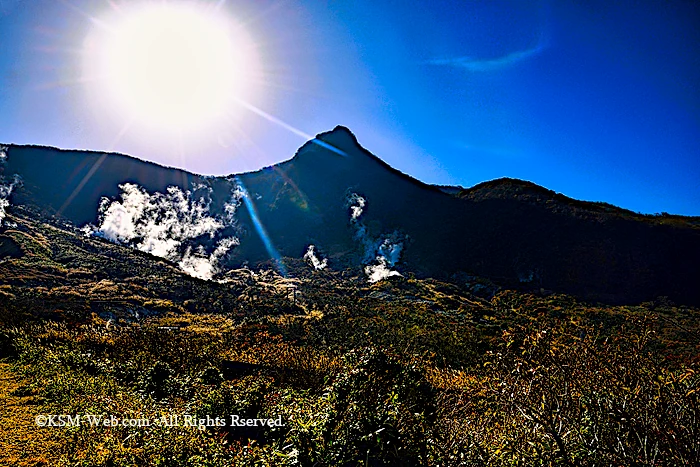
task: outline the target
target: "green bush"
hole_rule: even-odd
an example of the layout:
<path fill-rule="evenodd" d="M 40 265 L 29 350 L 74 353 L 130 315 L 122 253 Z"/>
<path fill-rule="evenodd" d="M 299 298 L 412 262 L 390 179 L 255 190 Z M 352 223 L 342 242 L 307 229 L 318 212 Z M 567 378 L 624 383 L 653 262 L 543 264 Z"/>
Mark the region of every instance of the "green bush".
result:
<path fill-rule="evenodd" d="M 142 381 L 142 386 L 145 392 L 154 396 L 155 398 L 160 399 L 170 394 L 175 386 L 173 380 L 175 373 L 167 363 L 158 360 L 143 376 Z"/>
<path fill-rule="evenodd" d="M 330 411 L 324 431 L 325 448 L 320 460 L 330 465 L 419 465 L 427 464 L 433 440 L 432 430 L 434 425 L 434 391 L 417 367 L 404 364 L 397 359 L 380 350 L 366 348 L 349 352 L 345 358 L 346 366 L 330 388 Z"/>
<path fill-rule="evenodd" d="M 11 359 L 16 357 L 18 352 L 17 347 L 15 343 L 15 336 L 13 332 L 9 330 L 0 330 L 0 359 L 4 359 L 6 358 Z"/>

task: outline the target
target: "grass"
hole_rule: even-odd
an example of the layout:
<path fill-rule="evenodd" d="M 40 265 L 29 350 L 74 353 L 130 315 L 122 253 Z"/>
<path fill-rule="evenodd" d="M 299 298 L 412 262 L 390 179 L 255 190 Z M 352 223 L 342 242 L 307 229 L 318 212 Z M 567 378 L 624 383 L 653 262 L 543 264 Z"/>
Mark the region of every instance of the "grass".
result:
<path fill-rule="evenodd" d="M 442 294 L 426 295 L 418 306 L 407 307 L 405 293 L 415 298 L 416 288 L 431 292 L 439 283 L 400 283 L 382 285 L 384 300 L 369 298 L 377 287 L 368 288 L 362 298 L 351 300 L 336 296 L 337 308 L 327 307 L 322 315 L 298 319 L 262 316 L 240 318 L 233 314 L 170 314 L 145 318 L 129 326 L 109 325 L 97 318 L 76 326 L 65 323 L 36 323 L 2 329 L 3 345 L 10 356 L 2 369 L 23 382 L 11 391 L 31 397 L 33 405 L 18 400 L 21 411 L 8 413 L 26 431 L 8 433 L 5 452 L 17 452 L 19 436 L 38 441 L 47 436 L 56 437 L 53 449 L 35 453 L 36 458 L 56 456 L 56 465 L 594 465 L 693 465 L 699 461 L 697 309 L 653 311 L 654 303 L 636 307 L 595 307 L 564 296 L 538 297 L 503 291 L 488 302 L 467 296 L 459 311 L 438 313 L 425 303 L 446 300 Z M 33 413 L 101 414 L 154 419 L 166 414 L 282 418 L 287 426 L 267 429 L 226 427 L 195 428 L 139 427 L 40 429 L 28 425 Z M 227 362 L 249 363 L 247 370 L 227 374 Z M 459 300 L 456 289 L 449 300 Z"/>
<path fill-rule="evenodd" d="M 430 279 L 396 278 L 369 285 L 347 272 L 321 271 L 314 273 L 290 260 L 293 282 L 267 270 L 254 277 L 242 272 L 224 284 L 188 278 L 167 262 L 93 239 L 83 239 L 46 225 L 20 220 L 12 236 L 25 255 L 0 261 L 0 456 L 0 465 L 112 466 L 365 465 L 499 466 L 514 465 L 698 465 L 700 461 L 700 309 L 676 305 L 663 297 L 652 302 L 626 306 L 590 304 L 565 295 L 539 295 L 503 290 L 486 295 L 472 284 L 451 284 Z M 120 426 L 37 427 L 33 417 L 42 414 L 88 414 L 155 421 L 165 416 L 281 418 L 285 426 L 259 427 Z"/>
<path fill-rule="evenodd" d="M 53 434 L 36 426 L 34 422 L 35 417 L 39 412 L 42 402 L 40 398 L 26 391 L 25 381 L 18 379 L 8 363 L 0 363 L 0 403 L 3 412 L 0 421 L 0 465 L 24 466 L 31 466 L 50 465 L 52 461 L 56 460 L 52 450 L 61 444 L 52 436 Z"/>

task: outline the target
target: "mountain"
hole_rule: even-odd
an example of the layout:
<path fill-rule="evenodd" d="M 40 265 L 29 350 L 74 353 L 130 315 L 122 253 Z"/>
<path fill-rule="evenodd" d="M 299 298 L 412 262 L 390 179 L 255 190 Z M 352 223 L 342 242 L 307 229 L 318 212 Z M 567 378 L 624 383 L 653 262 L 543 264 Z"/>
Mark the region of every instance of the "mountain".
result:
<path fill-rule="evenodd" d="M 312 244 L 330 268 L 384 272 L 384 278 L 392 271 L 465 283 L 484 277 L 503 287 L 529 290 L 565 292 L 587 300 L 609 303 L 635 303 L 663 296 L 680 303 L 700 304 L 700 289 L 696 286 L 700 256 L 700 219 L 680 216 L 645 216 L 609 205 L 574 200 L 529 182 L 511 179 L 494 180 L 468 188 L 430 186 L 396 170 L 360 146 L 348 128 L 338 127 L 304 144 L 290 160 L 258 171 L 222 177 L 205 177 L 119 155 L 28 146 L 8 146 L 5 164 L 0 166 L 6 179 L 18 173 L 23 183 L 11 193 L 11 209 L 24 210 L 36 218 L 79 227 L 104 223 L 105 205 L 120 199 L 123 183 L 133 183 L 150 195 L 165 192 L 174 185 L 194 199 L 206 199 L 199 205 L 188 205 L 191 212 L 206 207 L 210 219 L 224 219 L 236 204 L 235 221 L 216 232 L 201 230 L 177 247 L 183 250 L 194 240 L 209 253 L 227 236 L 235 236 L 240 243 L 218 259 L 221 271 L 280 258 L 301 258 Z M 203 226 L 199 217 L 193 225 Z"/>

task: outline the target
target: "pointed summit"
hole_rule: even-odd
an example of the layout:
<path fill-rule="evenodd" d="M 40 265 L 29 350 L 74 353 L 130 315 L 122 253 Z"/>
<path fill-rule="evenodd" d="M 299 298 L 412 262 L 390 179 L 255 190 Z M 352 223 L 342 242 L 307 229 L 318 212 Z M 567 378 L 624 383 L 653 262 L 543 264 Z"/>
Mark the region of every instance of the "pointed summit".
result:
<path fill-rule="evenodd" d="M 361 148 L 355 136 L 348 128 L 341 126 L 336 126 L 333 130 L 317 134 L 314 138 L 308 141 L 302 146 L 299 149 L 295 155 L 294 159 L 297 159 L 304 154 L 311 153 L 316 153 L 324 149 L 341 156 L 345 157 Z"/>
<path fill-rule="evenodd" d="M 355 147 L 359 145 L 357 138 L 351 131 L 351 130 L 344 126 L 339 125 L 330 131 L 321 133 L 316 136 L 316 138 L 338 147 L 342 149 Z"/>

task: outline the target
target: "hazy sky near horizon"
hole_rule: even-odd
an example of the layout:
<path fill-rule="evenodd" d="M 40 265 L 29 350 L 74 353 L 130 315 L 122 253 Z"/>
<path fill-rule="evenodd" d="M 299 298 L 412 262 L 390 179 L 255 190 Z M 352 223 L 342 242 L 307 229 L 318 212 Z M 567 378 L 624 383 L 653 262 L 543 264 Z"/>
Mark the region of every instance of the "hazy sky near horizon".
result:
<path fill-rule="evenodd" d="M 246 93 L 227 103 L 227 120 L 199 133 L 167 128 L 154 132 L 112 110 L 101 96 L 111 90 L 85 71 L 96 59 L 93 39 L 96 27 L 113 32 L 113 18 L 149 1 L 123 0 L 0 0 L 0 143 L 34 144 L 122 153 L 204 174 L 220 175 L 253 170 L 291 158 L 308 137 L 342 124 L 352 130 L 363 146 L 398 169 L 428 183 L 469 185 L 504 176 L 525 179 L 578 199 L 607 202 L 636 211 L 700 215 L 700 3 L 689 1 L 554 1 L 444 0 L 438 1 L 362 0 L 348 1 L 202 0 L 196 1 L 156 0 L 171 4 L 193 3 L 237 24 L 251 41 L 257 62 Z M 248 65 L 238 65 L 242 76 Z"/>

